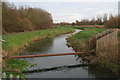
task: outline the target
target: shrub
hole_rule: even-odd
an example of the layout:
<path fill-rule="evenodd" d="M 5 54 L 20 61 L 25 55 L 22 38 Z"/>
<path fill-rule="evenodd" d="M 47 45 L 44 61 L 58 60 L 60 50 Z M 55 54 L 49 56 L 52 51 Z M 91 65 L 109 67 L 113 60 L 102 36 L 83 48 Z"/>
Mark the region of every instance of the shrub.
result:
<path fill-rule="evenodd" d="M 120 18 L 120 16 L 116 16 L 112 17 L 106 22 L 105 27 L 108 28 L 120 28 L 120 22 L 119 24 Z"/>

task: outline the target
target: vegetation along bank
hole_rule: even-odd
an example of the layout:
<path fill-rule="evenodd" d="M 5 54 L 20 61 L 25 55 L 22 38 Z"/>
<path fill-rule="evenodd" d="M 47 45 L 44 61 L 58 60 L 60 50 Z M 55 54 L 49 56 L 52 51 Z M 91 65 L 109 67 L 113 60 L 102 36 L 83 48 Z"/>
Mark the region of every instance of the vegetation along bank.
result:
<path fill-rule="evenodd" d="M 3 44 L 3 55 L 4 57 L 9 56 L 7 57 L 14 55 L 19 55 L 20 50 L 21 50 L 26 46 L 30 46 L 28 45 L 34 42 L 34 41 L 39 40 L 45 38 L 49 38 L 54 37 L 58 35 L 67 33 L 74 32 L 74 29 L 70 27 L 64 27 L 66 26 L 62 27 L 60 26 L 58 27 L 53 29 L 43 30 L 30 31 L 26 32 L 15 33 L 9 34 L 5 34 L 4 33 L 3 38 L 5 41 Z M 30 67 L 36 65 L 34 64 L 29 63 L 26 61 L 14 59 L 7 59 L 3 60 L 3 71 L 7 72 L 8 73 L 12 71 L 12 74 L 14 71 L 16 76 L 16 72 L 19 73 L 25 70 L 26 70 L 27 67 Z M 23 75 L 22 73 L 21 75 Z"/>
<path fill-rule="evenodd" d="M 14 55 L 20 51 L 20 49 L 21 49 L 25 46 L 27 46 L 31 43 L 36 40 L 40 40 L 40 39 L 53 37 L 61 34 L 69 33 L 74 31 L 74 29 L 70 27 L 57 27 L 57 28 L 46 30 L 38 30 L 34 31 L 24 32 L 17 33 L 7 34 L 3 35 L 3 40 L 5 40 L 5 42 L 3 44 L 3 50 L 8 53 L 4 54 L 6 56 L 8 56 L 14 54 Z"/>
<path fill-rule="evenodd" d="M 94 36 L 99 33 L 103 32 L 105 29 L 101 28 L 96 28 L 84 27 L 85 28 L 87 29 L 85 30 L 84 30 L 74 35 L 67 39 L 68 42 L 67 45 L 73 47 L 74 50 L 77 51 L 87 51 L 89 46 L 89 37 L 90 39 L 93 35 Z M 74 27 L 78 29 L 83 29 L 83 27 L 79 27 Z"/>
<path fill-rule="evenodd" d="M 104 58 L 109 56 L 105 55 L 104 56 L 104 57 L 102 57 L 96 54 L 97 53 L 93 53 L 93 51 L 89 50 L 90 41 L 89 43 L 90 38 L 98 34 L 99 33 L 100 33 L 106 30 L 105 28 L 89 28 L 85 27 L 86 29 L 68 38 L 67 39 L 67 43 L 68 41 L 67 45 L 71 47 L 73 47 L 73 49 L 77 52 L 81 51 L 84 52 L 88 53 L 89 54 L 77 55 L 83 58 L 82 59 L 86 61 L 90 64 L 95 65 L 100 65 L 100 66 L 108 69 L 111 70 L 111 71 L 116 73 L 117 75 L 118 67 L 118 66 L 120 66 L 115 63 L 110 62 L 109 60 L 110 60 L 110 57 L 108 61 L 107 59 L 106 61 L 106 58 Z M 83 27 L 77 27 L 77 29 L 83 29 Z M 120 33 L 118 35 L 120 40 Z M 108 52 L 107 54 L 109 54 Z"/>

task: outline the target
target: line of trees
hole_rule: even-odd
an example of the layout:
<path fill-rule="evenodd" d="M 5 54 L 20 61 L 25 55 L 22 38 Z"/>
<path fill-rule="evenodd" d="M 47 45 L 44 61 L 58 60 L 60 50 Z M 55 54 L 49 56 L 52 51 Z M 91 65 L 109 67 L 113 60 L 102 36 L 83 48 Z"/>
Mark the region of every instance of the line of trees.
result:
<path fill-rule="evenodd" d="M 108 20 L 108 15 L 106 14 L 102 15 L 104 16 L 100 15 L 98 15 L 95 19 L 94 16 L 91 20 L 87 19 L 83 19 L 80 21 L 76 20 L 76 22 L 72 24 L 79 25 L 104 25 Z"/>
<path fill-rule="evenodd" d="M 13 4 L 11 4 L 7 2 L 3 2 L 2 5 L 2 17 L 3 33 L 7 33 L 20 32 L 29 31 L 36 30 L 47 29 L 52 28 L 53 24 L 53 22 L 52 17 L 50 13 L 42 9 L 38 8 L 33 8 L 26 6 L 28 7 L 24 7 L 22 6 L 18 8 Z"/>
<path fill-rule="evenodd" d="M 118 17 L 118 15 L 108 14 L 110 15 L 107 14 L 102 15 L 104 16 L 100 16 L 100 15 L 95 18 L 90 19 L 92 20 L 87 19 L 83 19 L 79 21 L 79 20 L 74 21 L 76 22 L 71 23 L 65 22 L 61 22 L 54 25 L 68 25 L 70 26 L 79 25 L 77 26 L 82 25 L 104 25 L 104 27 L 109 28 L 120 28 L 120 21 L 119 23 L 120 19 L 120 14 Z"/>
<path fill-rule="evenodd" d="M 102 16 L 97 16 L 96 19 L 94 17 L 92 20 L 84 19 L 80 21 L 76 20 L 76 23 L 73 24 L 77 25 L 103 25 L 107 28 L 120 28 L 120 21 L 119 23 L 120 19 L 120 15 L 116 15 L 110 14 L 111 15 L 105 14 Z"/>
<path fill-rule="evenodd" d="M 109 19 L 110 18 L 108 14 L 104 14 L 103 16 L 101 15 L 99 15 L 95 18 L 94 16 L 91 20 L 87 19 L 77 20 L 76 21 L 71 23 L 65 22 L 58 23 L 55 25 L 104 25 Z M 111 14 L 110 14 L 111 16 L 113 15 Z"/>

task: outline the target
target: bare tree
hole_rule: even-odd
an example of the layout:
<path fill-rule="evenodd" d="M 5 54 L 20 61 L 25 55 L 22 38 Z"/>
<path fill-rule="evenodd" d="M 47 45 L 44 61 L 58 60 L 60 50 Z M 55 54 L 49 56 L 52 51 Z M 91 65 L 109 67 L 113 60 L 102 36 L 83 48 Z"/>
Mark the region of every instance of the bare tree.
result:
<path fill-rule="evenodd" d="M 103 17 L 103 23 L 106 23 L 108 19 L 108 18 L 107 14 L 104 14 Z"/>

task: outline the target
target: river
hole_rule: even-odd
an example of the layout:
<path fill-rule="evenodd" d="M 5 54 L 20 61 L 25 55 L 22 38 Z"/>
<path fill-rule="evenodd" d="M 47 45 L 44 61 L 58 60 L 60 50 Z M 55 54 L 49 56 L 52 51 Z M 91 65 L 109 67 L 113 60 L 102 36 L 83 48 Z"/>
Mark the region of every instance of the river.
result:
<path fill-rule="evenodd" d="M 80 60 L 82 59 L 77 57 L 79 56 L 73 55 L 68 55 L 64 56 L 60 56 L 44 57 L 40 57 L 28 58 L 24 58 L 21 60 L 25 60 L 31 63 L 36 64 L 37 64 L 37 65 L 33 67 L 28 69 L 29 70 L 42 69 L 46 69 L 46 68 L 50 69 L 54 67 L 54 68 L 56 67 L 60 67 L 53 70 L 44 71 L 29 73 L 25 73 L 26 77 L 29 78 L 112 78 L 117 77 L 114 74 L 105 69 L 101 69 L 101 68 L 95 66 L 93 67 L 88 66 L 72 67 L 65 67 L 63 66 L 79 65 L 84 63 Z M 63 53 L 76 52 L 71 48 L 66 46 L 66 37 L 71 34 L 63 34 L 65 35 L 61 35 L 53 38 L 47 39 L 43 39 L 39 41 L 37 41 L 32 44 L 24 49 L 21 53 L 21 55 L 25 55 L 42 54 L 52 54 Z M 78 32 L 81 30 L 76 30 L 76 32 Z"/>

